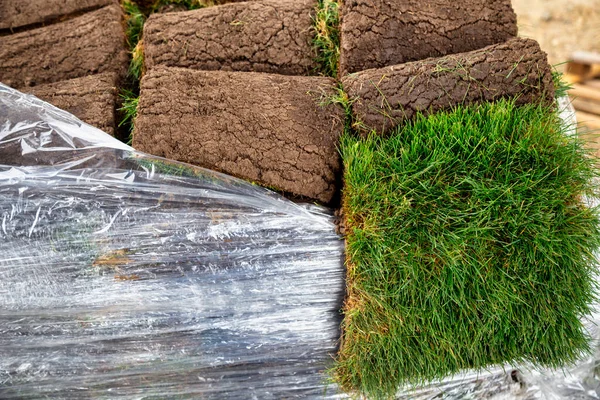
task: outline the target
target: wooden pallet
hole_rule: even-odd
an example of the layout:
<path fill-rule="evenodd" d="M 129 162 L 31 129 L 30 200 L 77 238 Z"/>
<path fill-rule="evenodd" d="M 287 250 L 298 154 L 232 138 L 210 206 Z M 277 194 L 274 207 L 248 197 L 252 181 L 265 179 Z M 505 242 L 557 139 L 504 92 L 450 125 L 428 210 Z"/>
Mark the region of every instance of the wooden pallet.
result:
<path fill-rule="evenodd" d="M 565 79 L 572 84 L 572 88 L 569 93 L 573 105 L 576 110 L 577 119 L 581 126 L 585 128 L 589 131 L 596 131 L 600 132 L 600 54 L 596 53 L 582 52 L 577 52 L 573 54 L 573 60 L 567 64 Z"/>
<path fill-rule="evenodd" d="M 575 84 L 569 92 L 569 94 L 576 112 L 578 122 L 585 126 L 590 130 L 600 130 L 600 79 L 596 79 L 582 84 Z"/>

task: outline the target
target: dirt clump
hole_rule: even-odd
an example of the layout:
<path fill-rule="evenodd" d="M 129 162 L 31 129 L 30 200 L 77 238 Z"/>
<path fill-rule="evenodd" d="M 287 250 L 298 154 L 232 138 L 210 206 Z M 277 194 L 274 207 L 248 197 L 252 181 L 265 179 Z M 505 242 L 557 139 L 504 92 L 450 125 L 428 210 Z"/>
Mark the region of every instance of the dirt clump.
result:
<path fill-rule="evenodd" d="M 299 196 L 306 197 L 328 203 L 334 198 L 339 180 L 340 166 L 337 143 L 343 127 L 344 112 L 334 104 L 319 104 L 334 93 L 335 80 L 323 77 L 286 76 L 273 74 L 208 71 L 199 71 L 177 68 L 156 67 L 150 70 L 141 81 L 141 93 L 132 146 L 140 151 L 216 170 Z"/>
<path fill-rule="evenodd" d="M 342 83 L 350 98 L 354 100 L 352 107 L 354 115 L 357 121 L 356 126 L 364 132 L 372 130 L 383 133 L 414 116 L 418 112 L 430 114 L 461 104 L 467 104 L 516 97 L 519 104 L 531 103 L 539 100 L 553 102 L 554 92 L 551 68 L 548 63 L 546 55 L 535 41 L 530 39 L 514 38 L 505 43 L 494 45 L 475 51 L 365 71 L 350 75 L 342 79 Z"/>
<path fill-rule="evenodd" d="M 17 1 L 0 1 L 0 31 L 5 30 L 10 30 L 57 20 L 65 16 L 84 12 L 96 9 L 112 4 L 118 4 L 117 0 L 21 0 Z"/>
<path fill-rule="evenodd" d="M 316 69 L 315 56 L 311 43 L 312 37 L 312 16 L 314 9 L 313 0 L 262 0 L 249 2 L 235 3 L 183 12 L 150 15 L 144 27 L 145 60 L 147 69 L 159 65 L 181 67 L 204 70 L 245 71 L 275 73 L 289 75 L 309 75 Z"/>
<path fill-rule="evenodd" d="M 113 73 L 106 73 L 41 85 L 23 90 L 47 102 L 74 115 L 83 121 L 114 136 L 115 132 L 115 111 L 117 96 L 117 75 Z"/>
<path fill-rule="evenodd" d="M 517 34 L 516 16 L 511 6 L 510 0 L 472 0 L 468 1 L 442 0 L 429 1 L 417 0 L 396 1 L 392 0 L 348 0 L 343 3 L 341 10 L 341 47 L 340 70 L 342 75 L 372 68 L 377 68 L 435 57 L 475 50 L 490 45 L 503 42 Z"/>
<path fill-rule="evenodd" d="M 123 76 L 127 70 L 128 55 L 122 21 L 122 11 L 118 5 L 111 5 L 63 22 L 3 37 L 0 41 L 0 81 L 17 89 L 25 87 L 71 79 L 97 73 L 113 72 Z"/>

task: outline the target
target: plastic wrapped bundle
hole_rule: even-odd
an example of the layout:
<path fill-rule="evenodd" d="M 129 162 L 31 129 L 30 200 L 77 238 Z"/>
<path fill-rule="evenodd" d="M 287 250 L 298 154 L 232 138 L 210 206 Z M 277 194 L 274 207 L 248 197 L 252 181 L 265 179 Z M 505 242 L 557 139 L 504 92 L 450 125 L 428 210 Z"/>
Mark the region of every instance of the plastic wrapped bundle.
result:
<path fill-rule="evenodd" d="M 268 191 L 225 175 L 139 153 L 109 136 L 46 103 L 0 84 L 0 399 L 161 398 L 251 399 L 308 398 L 325 399 L 346 397 L 327 381 L 326 369 L 331 365 L 339 341 L 340 310 L 344 293 L 343 243 L 336 234 L 328 209 L 298 205 Z M 600 399 L 599 352 L 561 371 L 534 371 L 526 366 L 507 366 L 486 371 L 472 371 L 418 388 L 407 388 L 398 392 L 398 399 Z M 600 336 L 598 326 L 591 322 L 588 330 L 596 341 Z"/>
<path fill-rule="evenodd" d="M 325 209 L 298 206 L 264 189 L 216 173 L 140 154 L 66 113 L 36 99 L 0 85 L 0 398 L 257 398 L 336 397 L 336 388 L 326 385 L 326 370 L 336 352 L 344 287 L 343 246 Z"/>

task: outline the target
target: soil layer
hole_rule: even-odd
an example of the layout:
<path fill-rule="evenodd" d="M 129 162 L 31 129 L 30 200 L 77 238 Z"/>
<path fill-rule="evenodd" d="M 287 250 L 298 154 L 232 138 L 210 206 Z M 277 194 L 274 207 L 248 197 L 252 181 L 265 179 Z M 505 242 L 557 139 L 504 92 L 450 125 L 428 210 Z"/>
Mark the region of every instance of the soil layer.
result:
<path fill-rule="evenodd" d="M 228 4 L 185 12 L 158 14 L 150 16 L 144 27 L 144 46 L 147 70 L 157 65 L 183 67 L 201 70 L 248 71 L 296 75 L 309 75 L 316 67 L 314 60 L 315 55 L 311 45 L 312 35 L 312 22 L 311 17 L 315 6 L 312 0 L 264 0 L 258 1 Z"/>
<path fill-rule="evenodd" d="M 502 98 L 518 97 L 517 104 L 523 104 L 541 100 L 552 101 L 554 94 L 551 68 L 548 63 L 546 55 L 535 41 L 530 39 L 514 38 L 505 43 L 494 45 L 475 51 L 439 58 L 435 58 L 378 69 L 373 69 L 353 74 L 343 78 L 342 83 L 350 98 L 354 100 L 352 107 L 357 127 L 365 132 L 372 130 L 383 133 L 412 117 L 418 112 L 429 114 L 461 104 L 471 104 L 483 101 L 493 101 Z"/>
<path fill-rule="evenodd" d="M 83 121 L 114 136 L 115 130 L 115 110 L 117 95 L 117 75 L 113 73 L 105 73 L 64 81 L 42 85 L 26 89 L 25 92 L 30 93 L 45 101 L 74 115 Z"/>
<path fill-rule="evenodd" d="M 324 203 L 331 202 L 336 192 L 340 170 L 340 162 L 336 144 L 343 128 L 343 111 L 335 105 L 319 105 L 320 100 L 333 94 L 335 81 L 329 78 L 292 76 L 269 74 L 211 71 L 197 71 L 186 69 L 158 67 L 149 71 L 141 81 L 141 93 L 132 146 L 140 151 L 213 169 L 296 195 L 318 200 Z"/>
<path fill-rule="evenodd" d="M 511 6 L 510 0 L 491 1 L 487 0 L 437 0 L 433 1 L 413 0 L 396 1 L 392 0 L 347 0 L 342 4 L 341 45 L 340 70 L 342 75 L 371 68 L 377 68 L 435 57 L 475 50 L 489 45 L 503 42 L 517 34 L 516 16 Z"/>
<path fill-rule="evenodd" d="M 121 75 L 125 74 L 128 61 L 125 36 L 122 23 L 122 11 L 118 5 L 111 5 L 64 22 L 3 37 L 0 41 L 0 81 L 15 88 L 20 88 L 70 79 L 103 72 L 113 72 Z"/>
<path fill-rule="evenodd" d="M 0 1 L 0 30 L 7 30 L 19 28 L 30 25 L 34 25 L 56 20 L 64 16 L 83 12 L 99 8 L 117 2 L 116 0 L 20 0 L 18 1 Z"/>

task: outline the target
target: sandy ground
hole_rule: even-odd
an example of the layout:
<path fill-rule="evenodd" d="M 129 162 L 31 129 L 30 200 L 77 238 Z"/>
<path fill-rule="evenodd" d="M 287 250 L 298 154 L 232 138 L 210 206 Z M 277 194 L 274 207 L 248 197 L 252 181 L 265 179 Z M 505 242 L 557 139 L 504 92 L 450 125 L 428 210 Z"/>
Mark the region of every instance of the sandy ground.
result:
<path fill-rule="evenodd" d="M 600 52 L 600 0 L 512 0 L 514 9 L 518 17 L 519 35 L 536 39 L 549 56 L 549 62 L 554 65 L 563 63 L 569 60 L 573 52 L 579 50 Z"/>

